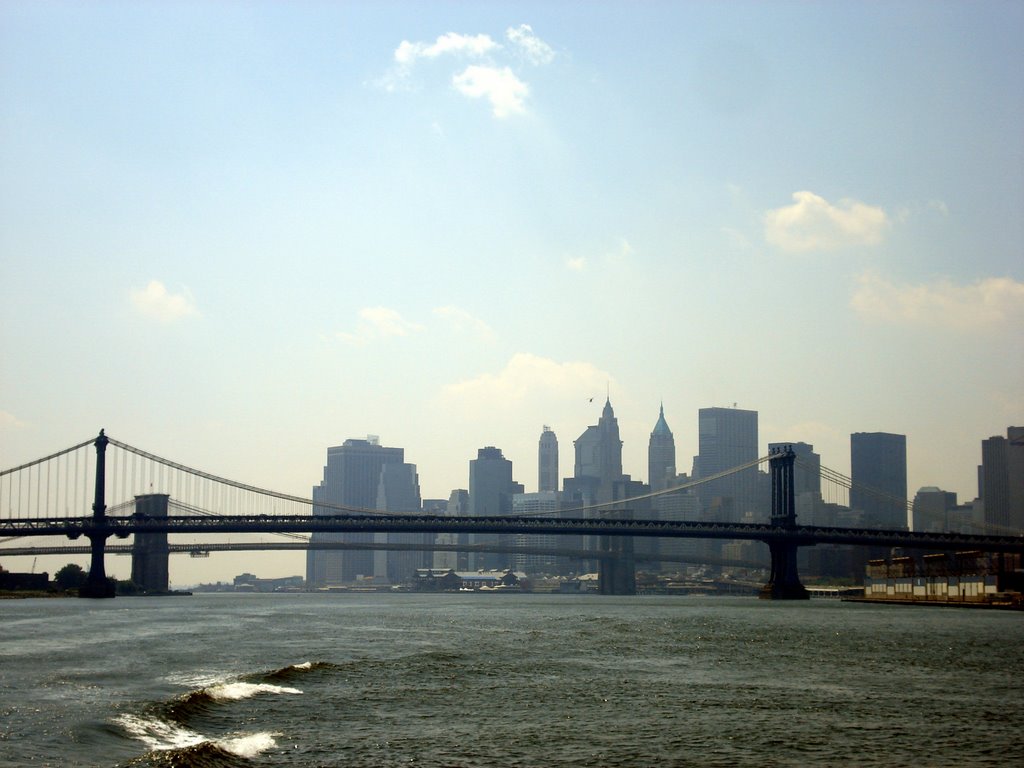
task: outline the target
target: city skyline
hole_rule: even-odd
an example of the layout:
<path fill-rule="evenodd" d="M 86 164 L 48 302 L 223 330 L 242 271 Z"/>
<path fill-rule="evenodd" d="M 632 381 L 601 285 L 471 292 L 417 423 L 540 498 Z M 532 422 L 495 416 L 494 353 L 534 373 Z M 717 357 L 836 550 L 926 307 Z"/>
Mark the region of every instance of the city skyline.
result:
<path fill-rule="evenodd" d="M 217 475 L 303 497 L 319 479 L 325 449 L 374 433 L 417 466 L 423 498 L 443 498 L 467 484 L 469 461 L 485 446 L 499 447 L 528 491 L 537 488 L 537 435 L 548 424 L 561 441 L 561 476 L 571 475 L 572 441 L 597 419 L 609 395 L 619 422 L 623 472 L 646 481 L 648 440 L 662 402 L 675 439 L 677 472 L 689 472 L 699 441 L 699 409 L 736 406 L 759 413 L 759 454 L 773 441 L 813 444 L 824 465 L 850 475 L 850 434 L 869 431 L 907 435 L 907 492 L 934 486 L 974 499 L 981 442 L 1024 420 L 1024 5 L 909 2 L 894 3 L 310 4 L 247 3 L 0 3 L 0 468 L 14 467 L 105 431 L 118 439 Z"/>
<path fill-rule="evenodd" d="M 456 515 L 463 514 L 489 516 L 496 514 L 516 514 L 516 505 L 533 504 L 535 499 L 543 497 L 556 509 L 561 496 L 564 503 L 593 503 L 596 497 L 589 502 L 584 497 L 571 502 L 574 493 L 579 493 L 579 480 L 597 480 L 596 476 L 568 476 L 561 478 L 565 491 L 537 493 L 515 481 L 515 465 L 503 457 L 501 449 L 492 445 L 477 450 L 477 459 L 470 461 L 468 487 L 473 488 L 473 466 L 482 459 L 498 461 L 504 468 L 498 473 L 505 476 L 491 489 L 495 499 L 505 493 L 504 502 L 497 502 L 497 512 L 492 512 L 485 502 L 485 511 L 475 510 L 469 500 L 472 496 L 464 489 L 453 489 L 448 499 L 432 499 L 420 496 L 418 468 L 414 462 L 402 462 L 406 451 L 403 447 L 382 445 L 378 435 L 368 435 L 366 439 L 349 438 L 340 446 L 327 447 L 327 462 L 323 466 L 323 481 L 312 487 L 311 500 L 313 514 L 318 514 L 317 503 L 329 501 L 361 509 L 399 512 Z M 319 561 L 335 561 L 336 574 L 325 583 L 344 583 L 372 572 L 374 578 L 390 579 L 392 568 L 408 569 L 421 560 L 421 556 L 408 553 L 397 555 L 366 551 L 336 552 L 310 550 L 286 554 L 254 551 L 241 555 L 218 555 L 214 562 L 189 562 L 188 575 L 171 584 L 178 587 L 213 582 L 235 577 L 236 563 L 244 560 L 251 572 L 264 572 L 257 562 L 278 572 L 289 571 L 288 563 L 295 565 L 304 557 L 307 576 L 315 584 L 325 584 L 324 575 L 314 578 L 309 575 L 317 570 Z M 997 436 L 981 441 L 982 452 L 987 451 L 985 476 L 1001 484 L 1002 491 L 994 492 L 1002 503 L 1008 500 L 1014 512 L 987 510 L 982 517 L 970 517 L 970 498 L 957 498 L 957 494 L 942 489 L 942 495 L 952 504 L 968 504 L 966 508 L 956 507 L 958 515 L 968 514 L 951 523 L 950 531 L 958 530 L 965 524 L 970 527 L 980 524 L 983 528 L 993 521 L 996 528 L 1005 527 L 1008 520 L 1001 517 L 1009 514 L 1020 520 L 1020 483 L 1013 480 L 1015 471 L 1006 467 L 1016 467 L 1020 462 L 1020 435 L 1024 427 L 1009 426 L 1006 431 L 1014 454 L 996 457 L 992 473 L 988 473 L 988 463 L 994 459 L 988 446 L 1008 444 L 1007 438 Z M 722 436 L 726 437 L 725 445 L 742 453 L 749 452 L 746 433 L 757 430 L 757 412 L 732 408 L 701 409 L 701 421 L 715 422 L 713 427 L 705 427 L 706 434 L 716 439 L 708 443 L 712 474 L 722 469 L 716 462 L 722 463 Z M 822 519 L 815 513 L 808 516 L 809 510 L 798 511 L 798 523 L 816 525 L 859 525 L 903 528 L 911 520 L 910 511 L 901 506 L 892 520 L 876 519 L 864 505 L 864 498 L 858 501 L 850 494 L 848 503 L 840 502 L 837 508 L 855 512 L 851 519 Z M 901 459 L 905 451 L 905 436 L 886 433 L 854 433 L 850 435 L 851 449 L 860 441 L 862 456 L 859 460 L 863 468 L 865 448 L 873 457 L 870 461 Z M 750 517 L 741 513 L 741 507 L 756 520 L 766 510 L 767 497 L 754 505 L 744 506 L 741 498 L 744 494 L 738 489 L 714 491 L 729 494 L 728 504 L 716 512 L 716 503 L 711 503 L 711 516 L 715 519 L 730 520 Z M 872 488 L 891 494 L 900 492 L 885 478 L 868 477 L 871 472 L 881 471 L 887 475 L 894 471 L 898 474 L 903 471 L 903 461 L 892 471 L 881 465 L 866 472 L 855 463 L 852 477 L 854 486 L 862 488 L 873 480 Z M 836 488 L 826 489 L 833 482 L 814 476 L 803 477 L 807 471 L 797 470 L 797 494 L 802 493 L 801 488 L 818 491 L 819 503 L 824 498 L 843 498 L 842 490 L 836 495 Z M 87 563 L 88 555 L 40 555 L 35 558 L 32 569 L 56 569 L 67 561 Z M 699 519 L 700 503 L 688 493 L 687 497 L 696 505 L 683 517 L 678 517 L 679 510 L 656 504 L 650 515 L 657 519 Z M 823 467 L 813 446 L 794 441 L 769 442 L 768 454 L 782 446 L 792 447 L 800 455 L 810 459 L 810 465 Z M 646 478 L 623 473 L 620 478 L 629 482 L 619 492 L 628 497 L 646 494 L 651 490 Z M 587 427 L 580 437 L 584 440 L 599 432 L 606 432 L 609 421 L 613 426 L 616 422 L 609 398 L 604 404 L 598 425 Z M 385 539 L 363 534 L 317 534 L 312 540 L 381 541 Z M 108 573 L 118 578 L 128 578 L 126 568 L 131 567 L 129 562 L 119 558 L 108 561 Z M 659 408 L 658 420 L 650 436 L 649 448 L 655 445 L 659 434 L 668 433 L 663 404 Z M 918 503 L 924 494 L 940 491 L 935 487 L 921 487 L 916 494 L 908 488 L 906 495 L 908 504 L 913 497 L 916 520 Z M 343 577 L 341 563 L 350 559 L 359 560 L 359 565 L 350 566 L 347 577 Z M 360 457 L 345 468 L 336 459 L 347 454 Z M 896 452 L 900 455 L 884 456 L 893 441 L 897 441 Z M 865 440 L 884 441 L 884 445 L 866 447 Z M 680 546 L 693 548 L 693 541 L 667 545 L 671 548 Z M 402 534 L 387 534 L 386 539 L 405 540 Z M 112 489 L 118 484 L 108 471 L 108 483 Z M 544 440 L 537 445 L 538 457 L 544 453 Z M 554 435 L 549 426 L 544 425 L 542 435 Z M 181 564 L 191 558 L 175 557 L 171 561 Z M 200 541 L 215 541 L 221 538 L 215 535 L 212 539 L 200 536 Z M 754 553 L 732 554 L 737 557 L 754 557 Z M 611 437 L 618 437 L 617 428 L 612 426 Z M 767 481 L 767 474 L 762 467 L 761 481 Z M 594 452 L 596 446 L 588 446 L 595 457 L 600 451 Z M 859 513 L 868 513 L 862 524 Z M 455 500 L 458 493 L 464 497 L 463 501 Z M 674 482 L 687 479 L 685 473 Z M 1001 468 L 1004 476 L 994 474 Z M 31 538 L 22 543 L 31 546 Z M 186 540 L 193 541 L 195 536 L 187 536 Z M 391 468 L 402 472 L 388 473 Z M 764 492 L 763 482 L 757 483 Z M 108 494 L 107 503 L 114 501 Z M 449 510 L 442 509 L 447 502 Z M 577 463 L 577 473 L 582 467 Z M 480 567 L 479 563 L 468 568 Z"/>

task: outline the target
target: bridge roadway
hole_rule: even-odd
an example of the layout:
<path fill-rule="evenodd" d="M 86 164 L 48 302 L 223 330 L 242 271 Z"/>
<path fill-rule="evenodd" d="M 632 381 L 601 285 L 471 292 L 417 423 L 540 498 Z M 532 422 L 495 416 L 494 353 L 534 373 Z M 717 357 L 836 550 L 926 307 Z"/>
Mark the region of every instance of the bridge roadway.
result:
<path fill-rule="evenodd" d="M 599 560 L 620 558 L 622 553 L 613 551 L 519 545 L 390 543 L 364 542 L 311 542 L 307 541 L 281 542 L 254 541 L 248 542 L 167 544 L 168 554 L 188 554 L 197 558 L 213 552 L 253 551 L 359 550 L 449 552 L 490 552 L 567 557 L 578 560 Z M 766 568 L 766 561 L 721 558 L 705 555 L 691 557 L 659 553 L 657 556 L 633 555 L 635 562 L 667 562 L 710 565 L 737 568 Z M 92 547 L 81 545 L 62 545 L 58 546 L 0 547 L 0 557 L 60 555 L 70 556 L 90 554 Z M 132 555 L 134 548 L 133 544 L 112 544 L 105 547 L 106 554 Z"/>
<path fill-rule="evenodd" d="M 750 540 L 798 546 L 822 544 L 846 544 L 940 550 L 975 550 L 1024 554 L 1024 536 L 997 536 L 951 533 L 927 533 L 896 530 L 740 523 L 579 518 L 561 519 L 514 517 L 458 517 L 419 515 L 344 515 L 302 515 L 284 516 L 264 515 L 144 517 L 139 515 L 106 517 L 99 523 L 92 517 L 21 519 L 9 518 L 0 520 L 0 536 L 62 535 L 75 540 L 82 535 L 126 537 L 137 533 L 312 533 L 316 532 L 465 533 L 513 533 L 543 535 L 572 535 L 614 537 L 646 537 Z M 617 514 L 630 514 L 628 510 L 619 510 Z"/>

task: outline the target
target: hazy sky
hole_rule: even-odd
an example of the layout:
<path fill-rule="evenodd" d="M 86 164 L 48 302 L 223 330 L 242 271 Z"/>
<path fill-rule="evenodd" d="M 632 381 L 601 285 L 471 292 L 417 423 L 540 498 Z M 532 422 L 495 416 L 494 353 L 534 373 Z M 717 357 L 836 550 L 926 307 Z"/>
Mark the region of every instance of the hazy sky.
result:
<path fill-rule="evenodd" d="M 697 450 L 697 410 L 734 404 L 759 411 L 762 454 L 773 440 L 813 442 L 826 465 L 848 473 L 850 432 L 887 431 L 907 434 L 909 491 L 932 484 L 973 499 L 982 440 L 1024 420 L 1024 3 L 926 2 L 880 3 L 85 3 L 0 3 L 0 467 L 9 468 L 94 436 L 101 427 L 122 442 L 236 480 L 304 496 L 320 480 L 328 446 L 374 433 L 417 465 L 424 498 L 468 485 L 468 463 L 485 444 L 501 447 L 527 491 L 537 489 L 537 441 L 545 423 L 559 435 L 562 476 L 572 475 L 572 441 L 597 420 L 607 392 L 620 422 L 625 472 L 647 481 L 646 445 L 662 400 L 683 471 Z M 297 555 L 279 574 L 300 572 Z"/>

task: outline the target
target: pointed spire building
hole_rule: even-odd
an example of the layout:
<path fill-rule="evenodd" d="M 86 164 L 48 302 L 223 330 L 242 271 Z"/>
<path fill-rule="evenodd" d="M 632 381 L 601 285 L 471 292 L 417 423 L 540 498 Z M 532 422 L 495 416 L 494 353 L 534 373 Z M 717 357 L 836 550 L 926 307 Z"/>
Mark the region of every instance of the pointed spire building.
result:
<path fill-rule="evenodd" d="M 589 426 L 581 436 L 574 442 L 575 452 L 574 479 L 577 485 L 583 486 L 590 485 L 590 491 L 584 495 L 592 501 L 603 501 L 612 499 L 612 484 L 623 478 L 622 467 L 622 442 L 619 436 L 619 428 L 609 398 L 606 402 L 597 425 Z"/>
<path fill-rule="evenodd" d="M 667 487 L 669 480 L 675 476 L 676 457 L 674 436 L 665 419 L 663 404 L 660 405 L 659 417 L 649 439 L 648 456 L 648 463 L 649 483 L 652 491 L 659 491 Z"/>

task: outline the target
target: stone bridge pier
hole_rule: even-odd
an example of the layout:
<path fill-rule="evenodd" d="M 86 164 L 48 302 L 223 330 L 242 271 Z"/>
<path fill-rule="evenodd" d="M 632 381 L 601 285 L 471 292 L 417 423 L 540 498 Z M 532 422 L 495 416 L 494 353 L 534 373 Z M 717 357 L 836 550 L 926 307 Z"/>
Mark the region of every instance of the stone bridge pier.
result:
<path fill-rule="evenodd" d="M 136 533 L 133 538 L 131 581 L 145 593 L 156 594 L 169 592 L 169 560 L 168 533 Z M 151 518 L 166 518 L 168 513 L 169 494 L 148 494 L 135 497 L 135 515 Z"/>
<path fill-rule="evenodd" d="M 636 581 L 633 538 L 628 536 L 601 536 L 600 541 L 600 548 L 602 552 L 614 553 L 614 557 L 603 557 L 599 559 L 599 586 L 600 594 L 607 595 L 636 595 Z"/>

